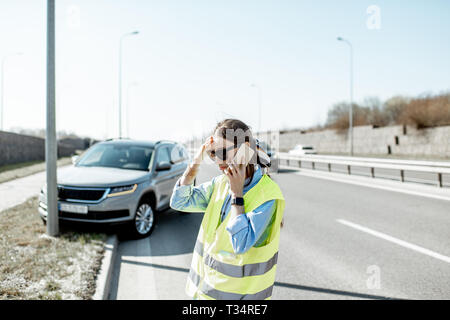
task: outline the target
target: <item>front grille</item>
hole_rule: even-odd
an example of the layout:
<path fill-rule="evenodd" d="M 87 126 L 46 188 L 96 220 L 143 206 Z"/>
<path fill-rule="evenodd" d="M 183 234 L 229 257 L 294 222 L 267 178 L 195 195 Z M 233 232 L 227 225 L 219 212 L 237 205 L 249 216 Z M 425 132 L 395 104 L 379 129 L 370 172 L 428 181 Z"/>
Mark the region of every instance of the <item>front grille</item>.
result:
<path fill-rule="evenodd" d="M 67 187 L 59 186 L 58 189 L 58 198 L 61 200 L 65 200 L 70 199 L 79 200 L 96 201 L 100 200 L 103 196 L 106 190 L 107 189 L 87 189 L 89 188 L 83 189 L 78 189 Z"/>
<path fill-rule="evenodd" d="M 63 218 L 83 219 L 94 220 L 102 220 L 118 218 L 125 217 L 129 216 L 129 210 L 124 209 L 126 210 L 106 211 L 90 211 L 86 214 L 80 214 L 62 211 L 59 211 L 59 216 Z"/>

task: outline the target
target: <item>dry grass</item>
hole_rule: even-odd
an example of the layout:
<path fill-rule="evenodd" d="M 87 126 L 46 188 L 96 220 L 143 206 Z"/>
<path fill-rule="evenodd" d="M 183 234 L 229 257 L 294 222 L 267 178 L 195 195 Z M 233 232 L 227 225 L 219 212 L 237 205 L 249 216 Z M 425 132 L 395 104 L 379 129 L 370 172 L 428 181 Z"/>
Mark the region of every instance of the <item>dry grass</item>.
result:
<path fill-rule="evenodd" d="M 62 230 L 60 237 L 56 238 L 51 238 L 46 235 L 46 229 L 37 212 L 38 199 L 34 198 L 20 205 L 0 213 L 0 299 L 90 299 L 95 291 L 95 282 L 103 254 L 103 245 L 106 238 L 106 234 L 82 233 Z"/>
<path fill-rule="evenodd" d="M 399 116 L 399 122 L 414 125 L 418 128 L 422 128 L 447 125 L 450 125 L 450 94 L 445 95 L 435 96 L 428 96 L 412 99 L 411 101 Z"/>

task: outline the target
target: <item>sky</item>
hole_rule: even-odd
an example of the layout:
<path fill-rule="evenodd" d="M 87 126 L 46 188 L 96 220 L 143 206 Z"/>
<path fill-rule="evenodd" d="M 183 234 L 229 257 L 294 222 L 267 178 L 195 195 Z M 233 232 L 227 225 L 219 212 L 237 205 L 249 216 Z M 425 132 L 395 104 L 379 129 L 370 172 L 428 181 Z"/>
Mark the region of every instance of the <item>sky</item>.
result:
<path fill-rule="evenodd" d="M 348 44 L 335 40 L 339 35 L 352 42 L 354 50 L 354 100 L 361 103 L 365 97 L 376 96 L 383 100 L 396 95 L 414 96 L 426 93 L 438 93 L 450 89 L 450 0 L 421 1 L 329 0 L 312 1 L 288 0 L 56 0 L 56 97 L 57 129 L 99 139 L 117 137 L 119 124 L 119 42 L 122 35 L 137 30 L 140 34 L 123 38 L 122 81 L 123 135 L 136 139 L 153 140 L 161 139 L 182 140 L 211 131 L 217 122 L 228 117 L 238 118 L 250 125 L 253 130 L 259 130 L 259 101 L 261 101 L 261 130 L 276 130 L 284 128 L 306 127 L 325 123 L 328 110 L 333 104 L 350 99 L 350 50 Z M 4 59 L 4 129 L 18 127 L 34 129 L 45 128 L 46 115 L 46 0 L 0 0 L 0 58 Z"/>

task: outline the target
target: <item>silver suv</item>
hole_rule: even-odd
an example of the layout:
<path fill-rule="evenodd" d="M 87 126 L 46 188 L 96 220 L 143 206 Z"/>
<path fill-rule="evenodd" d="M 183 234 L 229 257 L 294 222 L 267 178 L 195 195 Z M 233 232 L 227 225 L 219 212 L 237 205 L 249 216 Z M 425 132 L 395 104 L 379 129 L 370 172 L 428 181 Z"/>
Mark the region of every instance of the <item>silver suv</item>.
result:
<path fill-rule="evenodd" d="M 184 172 L 189 162 L 189 156 L 183 145 L 174 142 L 166 141 L 151 142 L 116 139 L 98 143 L 88 149 L 84 155 L 74 161 L 74 166 L 58 169 L 58 211 L 60 220 L 93 223 L 111 224 L 124 223 L 137 238 L 147 237 L 152 232 L 155 222 L 155 212 L 168 208 L 172 190 L 177 180 Z M 39 198 L 39 213 L 45 224 L 47 216 L 46 195 L 46 188 L 44 185 Z"/>

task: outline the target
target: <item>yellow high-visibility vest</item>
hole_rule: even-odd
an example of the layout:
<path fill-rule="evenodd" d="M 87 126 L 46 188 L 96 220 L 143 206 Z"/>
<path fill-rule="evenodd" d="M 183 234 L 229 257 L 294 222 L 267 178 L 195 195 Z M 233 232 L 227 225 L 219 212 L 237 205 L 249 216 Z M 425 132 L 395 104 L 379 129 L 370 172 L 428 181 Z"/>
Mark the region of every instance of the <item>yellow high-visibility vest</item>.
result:
<path fill-rule="evenodd" d="M 275 218 L 266 241 L 260 247 L 253 247 L 243 254 L 235 254 L 230 240 L 230 236 L 226 228 L 230 215 L 229 213 L 221 224 L 220 221 L 220 214 L 222 206 L 229 192 L 229 182 L 226 176 L 222 175 L 215 183 L 212 195 L 202 221 L 193 254 L 191 267 L 186 286 L 186 293 L 191 297 L 198 299 L 259 300 L 270 299 L 275 279 L 280 233 L 280 225 L 282 220 L 285 204 L 284 198 L 278 185 L 267 175 L 263 175 L 259 182 L 244 195 L 244 212 L 250 212 L 269 200 L 275 200 L 276 205 Z"/>

